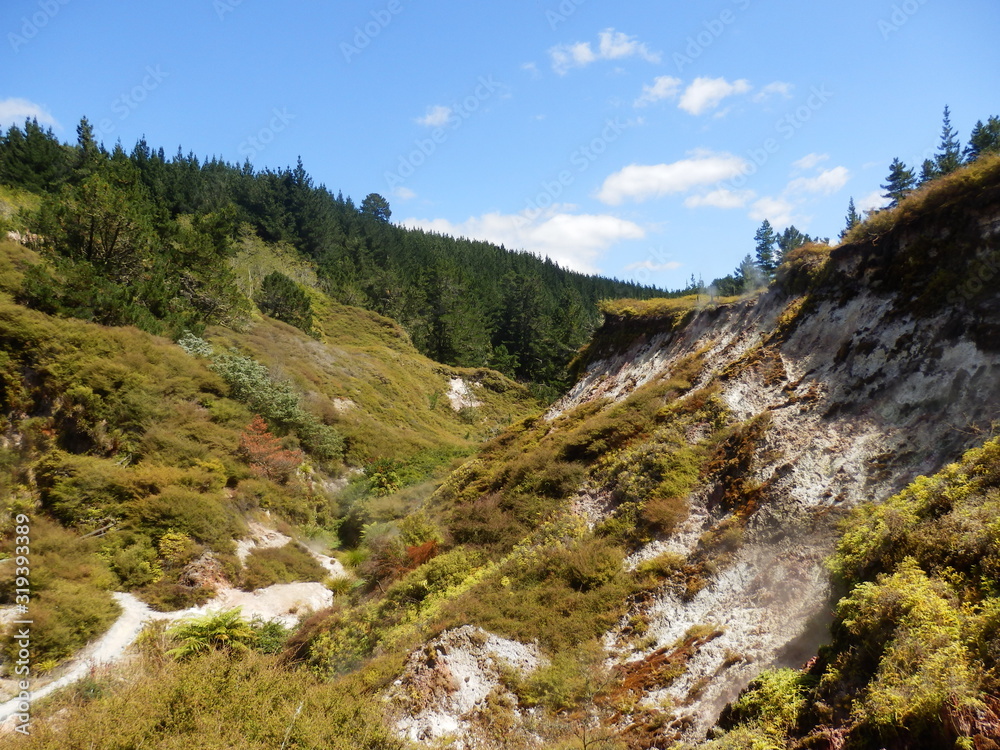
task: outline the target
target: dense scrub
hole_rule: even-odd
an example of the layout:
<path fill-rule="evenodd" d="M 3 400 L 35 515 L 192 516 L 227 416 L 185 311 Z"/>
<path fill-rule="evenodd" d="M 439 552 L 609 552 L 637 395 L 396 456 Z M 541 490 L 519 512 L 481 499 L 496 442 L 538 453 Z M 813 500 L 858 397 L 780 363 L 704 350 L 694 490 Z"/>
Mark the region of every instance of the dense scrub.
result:
<path fill-rule="evenodd" d="M 401 748 L 401 743 L 391 735 L 372 695 L 355 691 L 348 685 L 325 683 L 306 672 L 289 668 L 277 657 L 250 652 L 235 658 L 225 651 L 213 650 L 205 655 L 182 661 L 147 658 L 121 675 L 95 674 L 51 702 L 43 713 L 54 718 L 34 720 L 30 737 L 20 740 L 17 746 L 34 750 L 68 750 L 98 747 L 109 750 L 142 747 L 162 749 L 192 747 L 210 750 L 236 747 L 265 750 L 281 747 L 378 750 Z"/>
<path fill-rule="evenodd" d="M 12 302 L 10 298 L 40 261 L 37 253 L 17 243 L 0 241 L 0 483 L 8 504 L 3 513 L 28 512 L 35 521 L 38 565 L 61 573 L 39 583 L 35 637 L 36 667 L 44 671 L 108 628 L 117 613 L 110 591 L 132 591 L 158 608 L 175 609 L 206 601 L 209 593 L 188 576 L 189 566 L 208 552 L 215 556 L 232 583 L 253 586 L 303 579 L 323 580 L 326 573 L 296 549 L 253 555 L 245 572 L 233 554 L 235 540 L 246 533 L 246 517 L 267 513 L 309 535 L 333 544 L 346 506 L 363 505 L 376 495 L 364 481 L 355 482 L 353 500 L 338 501 L 330 483 L 350 465 L 362 466 L 380 456 L 394 456 L 400 488 L 426 483 L 492 430 L 533 405 L 526 390 L 496 373 L 443 370 L 419 355 L 395 324 L 367 311 L 347 310 L 319 295 L 315 320 L 325 341 L 338 341 L 337 349 L 284 324 L 266 319 L 243 333 L 212 328 L 212 342 L 187 334 L 181 347 L 132 327 L 111 327 L 43 314 Z M 450 377 L 462 375 L 479 384 L 476 414 L 456 414 L 445 397 Z M 4 583 L 3 603 L 14 601 L 7 582 L 11 568 L 0 570 Z M 405 515 L 412 506 L 407 501 L 388 512 L 393 519 Z M 42 554 L 45 544 L 57 545 L 59 554 Z"/>
<path fill-rule="evenodd" d="M 884 504 L 860 507 L 846 523 L 831 569 L 848 592 L 837 604 L 832 641 L 807 673 L 781 672 L 764 674 L 727 713 L 722 723 L 732 731 L 717 746 L 825 747 L 833 741 L 846 748 L 988 747 L 1000 737 L 1000 652 L 997 638 L 1000 633 L 1000 551 L 997 519 L 1000 514 L 1000 440 L 993 439 L 934 476 L 920 478 Z"/>

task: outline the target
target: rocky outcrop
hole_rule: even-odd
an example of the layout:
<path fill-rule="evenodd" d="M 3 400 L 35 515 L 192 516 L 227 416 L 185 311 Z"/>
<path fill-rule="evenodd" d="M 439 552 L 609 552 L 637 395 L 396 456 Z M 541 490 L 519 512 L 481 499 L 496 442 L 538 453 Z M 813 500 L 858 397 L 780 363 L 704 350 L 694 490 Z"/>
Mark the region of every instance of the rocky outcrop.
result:
<path fill-rule="evenodd" d="M 518 701 L 506 684 L 505 673 L 528 674 L 540 666 L 542 657 L 537 647 L 502 638 L 471 625 L 446 632 L 409 656 L 403 675 L 390 692 L 389 699 L 399 710 L 401 717 L 396 724 L 400 736 L 411 741 L 425 743 L 449 741 L 456 747 L 473 747 L 492 730 L 488 724 L 503 713 L 508 733 L 518 731 L 521 716 L 512 709 Z"/>
<path fill-rule="evenodd" d="M 644 320 L 630 342 L 622 320 L 607 320 L 603 337 L 608 350 L 588 353 L 589 365 L 576 386 L 550 410 L 549 418 L 598 399 L 622 400 L 644 384 L 671 379 L 675 369 L 697 358 L 702 364 L 695 389 L 711 383 L 737 422 L 766 418 L 767 428 L 757 445 L 750 483 L 759 488 L 751 507 L 739 508 L 741 542 L 706 587 L 695 593 L 669 591 L 640 606 L 653 642 L 637 652 L 624 633 L 609 633 L 606 640 L 622 661 L 637 660 L 678 640 L 691 626 L 714 625 L 723 633 L 691 658 L 686 674 L 646 698 L 649 706 L 673 705 L 688 740 L 703 738 L 723 707 L 762 669 L 772 666 L 800 666 L 815 650 L 826 631 L 832 591 L 824 563 L 836 538 L 836 520 L 859 502 L 883 500 L 921 474 L 933 473 L 984 438 L 1000 411 L 1000 333 L 996 329 L 1000 298 L 982 282 L 1000 258 L 1000 221 L 980 204 L 954 204 L 870 241 L 836 248 L 803 290 L 794 292 L 789 272 L 760 297 L 692 312 L 683 322 Z M 683 528 L 637 555 L 649 557 L 663 550 L 693 554 L 703 534 L 724 526 L 733 514 L 719 503 L 720 486 L 711 477 L 688 498 L 692 514 Z"/>

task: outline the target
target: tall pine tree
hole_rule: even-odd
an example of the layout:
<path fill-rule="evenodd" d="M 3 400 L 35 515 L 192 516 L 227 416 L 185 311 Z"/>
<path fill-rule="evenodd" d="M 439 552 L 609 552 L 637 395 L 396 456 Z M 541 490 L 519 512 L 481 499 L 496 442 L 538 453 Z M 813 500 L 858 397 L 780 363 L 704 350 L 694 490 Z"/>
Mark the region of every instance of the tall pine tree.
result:
<path fill-rule="evenodd" d="M 852 196 L 849 201 L 848 212 L 845 218 L 845 228 L 840 233 L 839 238 L 843 241 L 849 232 L 860 223 L 861 218 L 857 212 Z"/>
<path fill-rule="evenodd" d="M 755 235 L 756 264 L 766 279 L 771 279 L 777 266 L 773 248 L 779 239 L 769 221 L 765 218 Z"/>
<path fill-rule="evenodd" d="M 934 160 L 937 176 L 943 176 L 955 171 L 963 163 L 961 144 L 957 136 L 957 132 L 951 126 L 949 107 L 946 105 L 944 110 L 941 141 L 938 153 Z"/>
<path fill-rule="evenodd" d="M 913 172 L 898 157 L 893 160 L 890 169 L 890 173 L 887 179 L 887 183 L 880 186 L 886 192 L 881 196 L 890 200 L 890 207 L 894 207 L 913 190 L 916 182 Z"/>
<path fill-rule="evenodd" d="M 1000 117 L 990 116 L 985 126 L 981 120 L 977 122 L 971 133 L 969 143 L 964 153 L 965 160 L 970 163 L 985 153 L 1000 153 Z"/>
<path fill-rule="evenodd" d="M 793 225 L 789 225 L 777 238 L 778 247 L 780 252 L 776 255 L 775 262 L 776 266 L 780 265 L 786 255 L 793 250 L 813 240 L 811 236 L 803 233 Z"/>

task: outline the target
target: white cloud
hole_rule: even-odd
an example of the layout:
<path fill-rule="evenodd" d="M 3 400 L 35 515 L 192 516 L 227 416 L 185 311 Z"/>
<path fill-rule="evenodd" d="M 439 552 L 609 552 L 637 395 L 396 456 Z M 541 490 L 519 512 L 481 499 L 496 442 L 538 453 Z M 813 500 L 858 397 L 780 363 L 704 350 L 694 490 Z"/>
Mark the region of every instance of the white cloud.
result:
<path fill-rule="evenodd" d="M 806 171 L 814 168 L 830 158 L 828 154 L 811 153 L 792 163 L 796 170 Z"/>
<path fill-rule="evenodd" d="M 689 208 L 706 207 L 714 207 L 722 209 L 734 209 L 743 207 L 756 196 L 752 190 L 733 191 L 724 188 L 720 188 L 703 195 L 693 195 L 684 200 L 684 205 Z"/>
<path fill-rule="evenodd" d="M 582 42 L 572 45 L 559 45 L 549 50 L 554 71 L 560 75 L 564 75 L 573 67 L 583 67 L 597 59 L 588 43 Z"/>
<path fill-rule="evenodd" d="M 646 44 L 638 42 L 635 38 L 610 28 L 599 33 L 597 52 L 595 52 L 590 42 L 581 42 L 557 45 L 549 50 L 552 66 L 556 73 L 564 76 L 571 68 L 584 67 L 599 60 L 611 60 L 637 56 L 649 62 L 660 62 L 661 54 L 650 51 Z"/>
<path fill-rule="evenodd" d="M 884 198 L 880 190 L 876 190 L 856 201 L 856 206 L 859 213 L 864 214 L 864 212 L 880 209 L 888 206 L 889 200 Z"/>
<path fill-rule="evenodd" d="M 404 186 L 398 186 L 393 191 L 393 196 L 403 201 L 409 201 L 417 197 L 417 194 L 412 190 Z"/>
<path fill-rule="evenodd" d="M 626 200 L 641 201 L 674 193 L 685 192 L 699 186 L 711 185 L 720 181 L 733 178 L 742 172 L 746 165 L 745 159 L 728 153 L 701 150 L 693 152 L 690 157 L 670 164 L 646 165 L 630 165 L 606 178 L 597 196 L 603 203 L 617 205 Z"/>
<path fill-rule="evenodd" d="M 452 110 L 449 106 L 437 105 L 438 106 L 429 107 L 426 114 L 422 118 L 417 118 L 416 122 L 423 126 L 436 128 L 445 126 L 449 121 L 452 114 Z"/>
<path fill-rule="evenodd" d="M 766 218 L 776 228 L 783 228 L 792 224 L 792 212 L 795 207 L 792 203 L 785 199 L 766 196 L 757 200 L 753 205 L 749 214 L 754 221 L 762 221 Z"/>
<path fill-rule="evenodd" d="M 634 107 L 643 107 L 659 101 L 675 97 L 679 91 L 682 84 L 680 79 L 669 76 L 660 76 L 655 78 L 653 84 L 649 85 L 644 85 L 642 93 L 634 102 Z"/>
<path fill-rule="evenodd" d="M 539 71 L 535 62 L 526 62 L 521 65 L 521 70 L 525 71 L 530 75 L 532 79 L 540 78 L 541 75 Z"/>
<path fill-rule="evenodd" d="M 767 101 L 773 97 L 778 96 L 786 99 L 791 98 L 792 84 L 779 81 L 775 81 L 765 86 L 754 95 L 753 100 L 756 103 L 762 103 Z"/>
<path fill-rule="evenodd" d="M 726 98 L 734 95 L 748 93 L 752 88 L 747 80 L 741 79 L 730 83 L 723 78 L 713 78 L 699 77 L 690 84 L 681 97 L 679 107 L 693 115 L 699 115 L 708 110 L 716 108 Z"/>
<path fill-rule="evenodd" d="M 682 263 L 675 261 L 670 261 L 658 264 L 650 260 L 646 260 L 639 262 L 632 263 L 624 267 L 624 271 L 633 271 L 643 269 L 655 272 L 670 271 L 676 270 L 684 266 Z"/>
<path fill-rule="evenodd" d="M 599 33 L 599 46 L 601 58 L 610 60 L 634 56 L 638 56 L 647 62 L 656 63 L 660 62 L 661 58 L 660 54 L 650 51 L 644 43 L 640 43 L 633 38 L 622 32 L 616 32 L 612 27 Z"/>
<path fill-rule="evenodd" d="M 831 195 L 844 187 L 851 176 L 847 167 L 839 166 L 824 171 L 813 177 L 803 177 L 792 180 L 788 185 L 785 192 L 789 194 L 816 193 L 824 195 Z"/>
<path fill-rule="evenodd" d="M 599 273 L 597 262 L 605 251 L 619 241 L 641 239 L 645 236 L 645 229 L 634 223 L 611 215 L 569 214 L 567 205 L 557 205 L 541 213 L 526 211 L 516 214 L 491 213 L 454 223 L 444 219 L 427 220 L 411 218 L 402 222 L 403 226 L 428 230 L 459 237 L 467 237 L 491 241 L 511 249 L 524 249 L 540 256 L 546 256 L 563 266 L 580 272 Z"/>
<path fill-rule="evenodd" d="M 7 127 L 11 125 L 23 126 L 26 120 L 35 118 L 42 126 L 61 127 L 55 119 L 43 106 L 22 98 L 9 98 L 0 101 L 0 125 Z"/>

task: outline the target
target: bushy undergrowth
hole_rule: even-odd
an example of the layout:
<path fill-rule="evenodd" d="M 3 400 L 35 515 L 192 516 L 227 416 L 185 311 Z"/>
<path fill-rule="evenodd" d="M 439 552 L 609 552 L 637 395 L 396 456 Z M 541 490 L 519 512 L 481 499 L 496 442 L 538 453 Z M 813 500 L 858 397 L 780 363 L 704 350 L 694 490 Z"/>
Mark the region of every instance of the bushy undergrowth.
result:
<path fill-rule="evenodd" d="M 824 649 L 808 676 L 768 677 L 769 683 L 756 684 L 729 712 L 733 730 L 720 747 L 755 746 L 766 747 L 813 746 L 835 736 L 850 748 L 981 746 L 982 738 L 995 736 L 997 726 L 986 709 L 1000 689 L 1000 617 L 1000 549 L 997 517 L 1000 511 L 1000 440 L 993 439 L 931 477 L 922 477 L 883 504 L 861 506 L 847 520 L 831 569 L 849 593 L 836 605 L 832 644 Z M 784 716 L 779 709 L 746 711 L 747 705 L 765 704 L 780 685 L 802 697 L 783 704 L 797 706 L 797 717 L 776 723 L 766 718 Z"/>
<path fill-rule="evenodd" d="M 246 560 L 246 568 L 243 574 L 242 587 L 248 590 L 254 590 L 276 584 L 300 581 L 320 581 L 328 576 L 328 572 L 304 549 L 296 544 L 289 544 L 279 548 L 256 548 L 251 551 Z"/>
<path fill-rule="evenodd" d="M 224 651 L 216 651 L 186 660 L 146 660 L 120 677 L 98 677 L 88 695 L 60 697 L 42 713 L 32 724 L 32 735 L 17 744 L 29 750 L 80 750 L 98 747 L 111 750 L 141 747 L 157 750 L 192 747 L 208 750 L 221 750 L 235 747 L 264 750 L 279 748 L 323 748 L 331 750 L 397 750 L 403 744 L 390 733 L 380 709 L 381 702 L 345 686 L 324 682 L 304 671 L 287 668 L 278 657 L 247 652 L 239 659 Z"/>
<path fill-rule="evenodd" d="M 97 540 L 82 540 L 41 516 L 30 523 L 30 602 L 32 669 L 43 671 L 52 667 L 107 629 L 119 615 L 120 609 L 109 592 L 114 583 L 114 578 L 97 552 Z M 8 562 L 0 567 L 0 600 L 4 604 L 15 604 L 16 589 L 15 564 Z M 13 659 L 17 652 L 17 645 L 8 635 L 15 627 L 10 625 L 5 631 L 3 641 L 5 658 Z M 8 527 L 11 531 L 3 541 L 2 551 L 13 557 L 14 545 L 12 522 Z"/>

